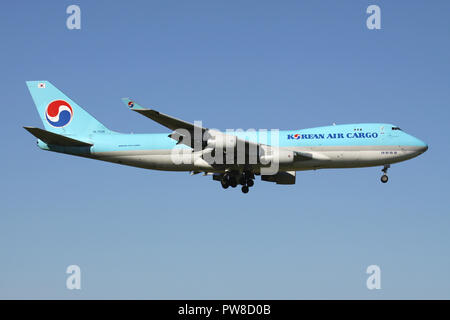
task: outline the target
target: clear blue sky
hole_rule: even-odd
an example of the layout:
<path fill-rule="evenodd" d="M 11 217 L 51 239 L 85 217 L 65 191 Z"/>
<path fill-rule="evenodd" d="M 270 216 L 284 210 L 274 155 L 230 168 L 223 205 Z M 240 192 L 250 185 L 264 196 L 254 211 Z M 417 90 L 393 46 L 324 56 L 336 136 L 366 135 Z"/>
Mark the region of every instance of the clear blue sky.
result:
<path fill-rule="evenodd" d="M 0 201 L 0 298 L 288 298 L 450 298 L 450 203 L 449 199 L 450 33 L 450 1 L 374 1 L 171 1 L 76 1 L 82 11 L 82 30 L 67 30 L 65 10 L 73 1 L 20 1 L 3 3 L 0 13 L 1 71 L 0 90 L 3 102 Z M 259 181 L 247 196 L 236 190 L 224 190 L 209 177 L 151 171 L 46 152 L 36 148 L 35 139 L 21 127 L 27 125 L 43 127 L 25 84 L 25 80 L 49 80 L 113 130 L 128 132 L 168 132 L 165 128 L 129 110 L 121 104 L 120 97 L 131 96 L 141 104 L 157 106 L 161 111 L 189 121 L 202 120 L 206 126 L 220 128 L 263 128 L 296 129 L 336 123 L 369 122 L 391 122 L 430 144 L 426 155 L 391 167 L 389 184 L 380 184 L 380 168 L 299 172 L 296 186 L 279 186 Z M 65 287 L 67 265 L 78 264 L 82 271 L 82 291 L 69 291 Z M 378 3 L 382 13 L 382 30 L 370 31 L 366 28 L 366 7 Z M 381 291 L 366 289 L 366 268 L 373 263 L 381 266 Z"/>

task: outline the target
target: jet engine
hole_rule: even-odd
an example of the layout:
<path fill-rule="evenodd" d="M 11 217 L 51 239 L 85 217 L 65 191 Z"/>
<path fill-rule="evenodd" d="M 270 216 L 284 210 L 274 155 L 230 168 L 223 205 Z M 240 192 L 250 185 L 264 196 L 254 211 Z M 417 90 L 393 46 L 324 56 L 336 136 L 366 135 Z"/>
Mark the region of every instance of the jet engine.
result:
<path fill-rule="evenodd" d="M 281 149 L 277 149 L 269 150 L 265 150 L 263 155 L 260 158 L 261 162 L 267 164 L 277 160 L 280 165 L 289 164 L 290 164 L 294 162 L 294 152 L 290 150 Z"/>

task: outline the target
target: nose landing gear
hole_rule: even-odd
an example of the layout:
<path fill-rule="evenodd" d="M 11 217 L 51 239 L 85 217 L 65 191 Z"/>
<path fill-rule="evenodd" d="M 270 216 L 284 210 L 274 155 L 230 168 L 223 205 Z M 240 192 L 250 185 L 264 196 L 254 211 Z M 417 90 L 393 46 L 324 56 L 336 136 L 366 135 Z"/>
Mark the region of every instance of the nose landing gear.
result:
<path fill-rule="evenodd" d="M 386 166 L 385 164 L 382 170 L 383 174 L 384 173 L 381 178 L 381 182 L 383 183 L 387 183 L 389 179 L 387 173 L 387 172 L 390 167 L 390 166 L 388 163 Z"/>

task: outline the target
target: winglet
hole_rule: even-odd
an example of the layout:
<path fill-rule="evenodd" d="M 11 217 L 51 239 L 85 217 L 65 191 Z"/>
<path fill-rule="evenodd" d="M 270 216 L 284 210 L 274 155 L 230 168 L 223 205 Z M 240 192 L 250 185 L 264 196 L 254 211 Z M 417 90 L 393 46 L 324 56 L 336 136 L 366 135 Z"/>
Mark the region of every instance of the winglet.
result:
<path fill-rule="evenodd" d="M 147 109 L 141 106 L 131 99 L 129 98 L 123 98 L 121 99 L 126 106 L 132 110 L 145 110 Z"/>

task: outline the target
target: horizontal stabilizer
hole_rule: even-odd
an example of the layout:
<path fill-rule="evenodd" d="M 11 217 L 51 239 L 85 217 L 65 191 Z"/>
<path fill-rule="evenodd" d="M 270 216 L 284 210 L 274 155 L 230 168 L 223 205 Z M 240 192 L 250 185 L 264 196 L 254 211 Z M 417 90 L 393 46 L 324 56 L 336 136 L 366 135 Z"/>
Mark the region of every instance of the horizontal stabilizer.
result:
<path fill-rule="evenodd" d="M 23 127 L 34 136 L 49 145 L 68 146 L 74 146 L 72 147 L 81 146 L 92 146 L 93 144 L 81 141 L 61 135 L 44 130 L 39 128 L 31 127 Z"/>

